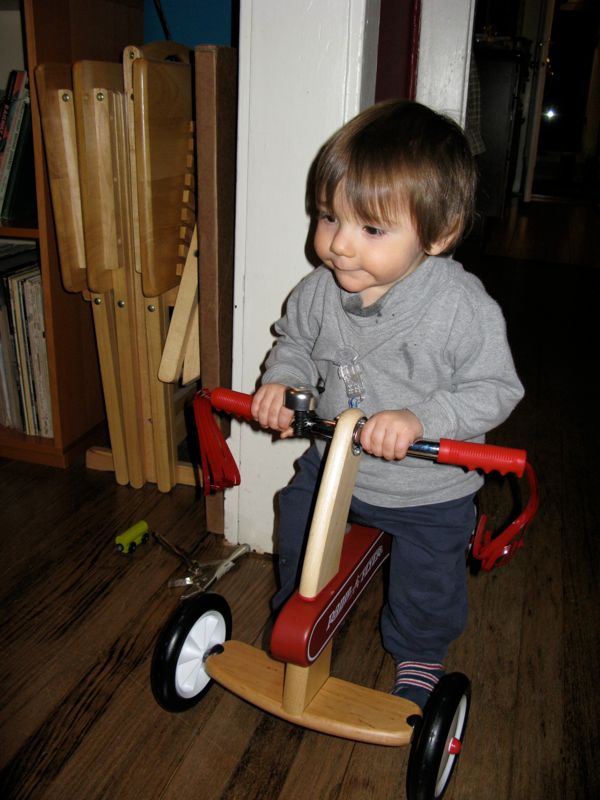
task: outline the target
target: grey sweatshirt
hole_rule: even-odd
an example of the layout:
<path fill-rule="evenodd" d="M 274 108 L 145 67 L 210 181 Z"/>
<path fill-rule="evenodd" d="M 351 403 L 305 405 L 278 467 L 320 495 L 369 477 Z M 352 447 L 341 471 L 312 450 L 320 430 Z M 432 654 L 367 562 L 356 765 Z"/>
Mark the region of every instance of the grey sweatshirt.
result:
<path fill-rule="evenodd" d="M 396 284 L 376 303 L 362 310 L 359 296 L 341 290 L 330 271 L 321 266 L 301 281 L 289 296 L 285 316 L 276 323 L 277 341 L 267 359 L 263 383 L 279 383 L 291 386 L 308 385 L 325 387 L 318 401 L 318 415 L 331 420 L 348 407 L 348 397 L 338 367 L 340 348 L 349 346 L 355 350 L 365 394 L 358 404 L 368 417 L 379 411 L 408 408 L 422 421 L 424 437 L 484 441 L 484 434 L 504 421 L 524 394 L 506 339 L 505 323 L 499 307 L 486 292 L 480 281 L 451 258 L 429 257 L 412 273 Z M 363 453 L 354 493 L 362 501 L 384 507 L 403 507 L 455 500 L 478 490 L 484 479 L 477 473 L 410 457 L 392 463 Z M 324 443 L 317 443 L 323 453 Z"/>

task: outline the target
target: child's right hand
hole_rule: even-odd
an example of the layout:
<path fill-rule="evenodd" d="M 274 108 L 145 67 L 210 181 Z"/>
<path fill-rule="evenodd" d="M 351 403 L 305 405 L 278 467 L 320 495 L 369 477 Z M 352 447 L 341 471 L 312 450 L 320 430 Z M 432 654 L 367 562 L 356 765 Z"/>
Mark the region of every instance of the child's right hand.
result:
<path fill-rule="evenodd" d="M 290 438 L 293 434 L 292 423 L 294 412 L 284 406 L 286 385 L 272 383 L 262 385 L 254 395 L 251 408 L 252 417 L 264 428 L 280 431 L 282 438 Z"/>
<path fill-rule="evenodd" d="M 409 446 L 424 435 L 423 427 L 421 422 L 414 413 L 407 409 L 377 412 L 369 418 L 362 428 L 360 441 L 363 448 L 369 454 L 389 461 L 402 459 L 406 456 Z"/>

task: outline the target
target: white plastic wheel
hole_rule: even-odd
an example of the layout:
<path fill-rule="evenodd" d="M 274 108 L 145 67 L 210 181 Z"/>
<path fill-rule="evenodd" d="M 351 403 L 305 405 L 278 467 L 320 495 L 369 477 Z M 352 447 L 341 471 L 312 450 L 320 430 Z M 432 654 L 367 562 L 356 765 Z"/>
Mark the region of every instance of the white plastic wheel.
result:
<path fill-rule="evenodd" d="M 201 593 L 181 603 L 176 608 L 160 634 L 156 643 L 151 668 L 151 686 L 155 699 L 166 710 L 172 712 L 185 711 L 197 703 L 210 688 L 212 681 L 205 668 L 205 663 L 209 654 L 230 638 L 232 624 L 230 608 L 224 598 L 215 593 Z"/>
<path fill-rule="evenodd" d="M 175 672 L 175 689 L 181 697 L 190 698 L 200 693 L 210 683 L 210 677 L 207 673 L 204 666 L 206 656 L 213 646 L 223 643 L 226 637 L 226 623 L 224 617 L 216 609 L 204 613 L 195 623 L 190 630 L 184 642 L 177 660 Z"/>

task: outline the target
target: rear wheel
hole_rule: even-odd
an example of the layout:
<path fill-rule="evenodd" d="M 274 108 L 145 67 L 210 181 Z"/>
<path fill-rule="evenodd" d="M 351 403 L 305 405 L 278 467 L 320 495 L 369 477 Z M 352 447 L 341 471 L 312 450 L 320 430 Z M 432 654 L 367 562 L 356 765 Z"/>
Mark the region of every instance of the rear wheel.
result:
<path fill-rule="evenodd" d="M 151 672 L 151 686 L 156 701 L 166 710 L 173 712 L 183 711 L 195 705 L 209 689 L 212 681 L 205 669 L 205 661 L 209 654 L 231 636 L 232 621 L 229 606 L 222 596 L 211 593 L 204 593 L 183 602 L 175 611 L 160 634 L 154 650 Z"/>
<path fill-rule="evenodd" d="M 443 796 L 455 767 L 461 749 L 467 722 L 470 703 L 470 683 L 467 677 L 460 673 L 452 673 L 442 677 L 432 694 L 424 710 L 422 719 L 417 723 L 409 757 L 407 777 L 407 800 L 434 800 Z"/>

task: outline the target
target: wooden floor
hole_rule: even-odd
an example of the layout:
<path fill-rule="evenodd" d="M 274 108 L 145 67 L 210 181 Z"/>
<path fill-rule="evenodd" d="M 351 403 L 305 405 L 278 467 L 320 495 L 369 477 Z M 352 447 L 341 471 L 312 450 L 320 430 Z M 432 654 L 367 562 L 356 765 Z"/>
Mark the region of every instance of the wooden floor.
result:
<path fill-rule="evenodd" d="M 204 530 L 202 503 L 188 486 L 162 496 L 151 487 L 138 491 L 116 486 L 111 476 L 75 467 L 67 471 L 0 461 L 0 499 L 3 550 L 0 565 L 2 581 L 0 756 L 3 797 L 16 799 L 89 800 L 252 800 L 389 800 L 403 797 L 407 750 L 362 745 L 301 730 L 264 714 L 215 685 L 197 708 L 176 716 L 163 712 L 154 702 L 148 684 L 154 638 L 178 601 L 165 587 L 169 576 L 180 574 L 179 563 L 152 541 L 128 557 L 113 551 L 113 536 L 140 518 L 181 547 L 199 546 L 197 555 L 211 557 L 227 548 Z M 527 448 L 541 483 L 541 508 L 525 546 L 506 568 L 469 577 L 471 612 L 468 629 L 452 649 L 447 666 L 468 673 L 473 683 L 473 700 L 466 744 L 447 796 L 449 800 L 578 800 L 600 798 L 599 721 L 599 515 L 593 504 L 599 486 L 598 307 L 600 272 L 589 247 L 581 258 L 577 235 L 565 230 L 556 240 L 576 242 L 569 252 L 550 246 L 558 232 L 538 209 L 487 231 L 487 244 L 470 247 L 471 265 L 504 307 L 517 364 L 528 394 L 510 420 L 492 435 L 492 441 Z M 335 642 L 334 674 L 387 691 L 392 678 L 392 664 L 380 647 L 377 619 L 383 584 L 377 578 Z M 268 600 L 275 586 L 270 559 L 252 554 L 219 582 L 218 589 L 233 607 L 234 637 L 260 646 L 268 620 Z M 506 490 L 492 482 L 484 492 L 485 507 L 500 514 Z M 546 215 L 559 221 L 561 212 L 554 207 Z"/>

